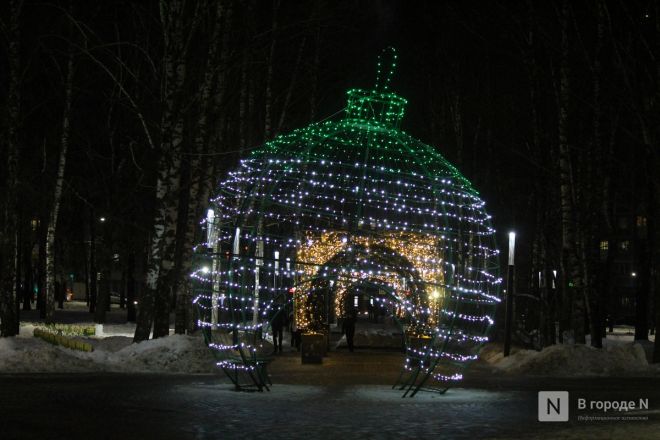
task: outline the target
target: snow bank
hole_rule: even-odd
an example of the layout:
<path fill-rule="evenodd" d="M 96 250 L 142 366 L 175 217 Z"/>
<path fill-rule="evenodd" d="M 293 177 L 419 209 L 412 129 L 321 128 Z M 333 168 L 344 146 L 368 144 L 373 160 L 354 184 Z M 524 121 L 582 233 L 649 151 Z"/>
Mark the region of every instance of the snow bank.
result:
<path fill-rule="evenodd" d="M 93 361 L 89 358 L 73 356 L 74 350 L 50 344 L 38 338 L 0 338 L 0 373 L 19 372 L 31 373 L 36 372 L 75 372 L 98 371 Z"/>
<path fill-rule="evenodd" d="M 210 350 L 206 347 L 201 338 L 183 335 L 172 335 L 167 337 L 146 341 L 136 344 L 131 344 L 115 352 L 108 355 L 108 365 L 111 371 L 118 371 L 170 373 L 206 373 L 213 372 L 215 363 Z"/>
<path fill-rule="evenodd" d="M 599 349 L 584 345 L 554 345 L 547 347 L 540 351 L 528 350 L 517 351 L 507 358 L 503 357 L 501 351 L 486 348 L 480 357 L 494 367 L 496 371 L 507 373 L 552 376 L 603 376 L 634 373 L 651 373 L 656 370 L 649 367 L 643 347 L 635 342 L 626 344 L 618 344 Z"/>
<path fill-rule="evenodd" d="M 173 335 L 168 337 L 145 341 L 138 344 L 131 343 L 131 338 L 118 336 L 102 339 L 84 339 L 94 345 L 94 352 L 89 353 L 77 351 L 49 344 L 37 338 L 0 338 L 0 373 L 15 373 L 46 372 L 50 373 L 71 372 L 128 372 L 171 373 L 213 373 L 215 363 L 212 355 L 200 336 Z"/>

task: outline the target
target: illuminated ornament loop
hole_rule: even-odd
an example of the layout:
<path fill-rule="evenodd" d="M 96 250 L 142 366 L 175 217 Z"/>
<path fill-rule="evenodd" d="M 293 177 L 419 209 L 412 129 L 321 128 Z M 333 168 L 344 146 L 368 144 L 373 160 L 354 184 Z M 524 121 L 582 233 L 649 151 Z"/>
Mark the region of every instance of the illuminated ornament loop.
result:
<path fill-rule="evenodd" d="M 197 247 L 199 261 L 193 274 L 200 325 L 220 367 L 237 386 L 252 385 L 259 389 L 268 389 L 270 383 L 265 372 L 270 326 L 278 314 L 292 314 L 296 328 L 309 333 L 327 333 L 355 307 L 350 300 L 358 291 L 370 295 L 371 303 L 397 322 L 403 332 L 406 349 L 398 385 L 406 396 L 435 383 L 441 385 L 461 380 L 464 366 L 475 358 L 493 323 L 495 305 L 501 300 L 498 255 L 490 216 L 485 212 L 485 204 L 468 180 L 433 148 L 399 130 L 407 101 L 389 90 L 397 58 L 395 49 L 387 48 L 378 60 L 376 84 L 373 90 L 352 89 L 347 92 L 348 102 L 343 117 L 305 127 L 275 138 L 249 156 L 221 182 L 206 220 L 206 241 Z"/>

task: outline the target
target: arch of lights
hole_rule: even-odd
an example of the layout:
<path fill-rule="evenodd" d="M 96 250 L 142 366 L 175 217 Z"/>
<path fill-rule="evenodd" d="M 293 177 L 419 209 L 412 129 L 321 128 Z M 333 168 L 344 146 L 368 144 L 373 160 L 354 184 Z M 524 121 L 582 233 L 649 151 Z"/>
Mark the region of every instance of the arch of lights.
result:
<path fill-rule="evenodd" d="M 401 389 L 412 394 L 433 381 L 449 384 L 461 379 L 464 366 L 476 357 L 479 348 L 486 340 L 496 304 L 500 301 L 499 264 L 491 218 L 484 210 L 485 204 L 465 177 L 433 148 L 409 136 L 399 128 L 407 100 L 391 92 L 389 86 L 396 63 L 396 53 L 390 48 L 383 53 L 392 59 L 387 71 L 381 55 L 374 90 L 350 89 L 343 117 L 307 126 L 270 141 L 240 162 L 240 166 L 221 182 L 206 219 L 206 241 L 197 247 L 198 263 L 193 274 L 200 325 L 219 365 L 238 386 L 240 380 L 261 389 L 268 388 L 268 379 L 260 365 L 265 364 L 263 338 L 275 310 L 292 304 L 297 327 L 306 332 L 326 332 L 328 324 L 345 315 L 344 296 L 361 283 L 369 283 L 389 294 L 376 297 L 376 304 L 391 309 L 405 329 L 406 352 L 400 380 Z"/>

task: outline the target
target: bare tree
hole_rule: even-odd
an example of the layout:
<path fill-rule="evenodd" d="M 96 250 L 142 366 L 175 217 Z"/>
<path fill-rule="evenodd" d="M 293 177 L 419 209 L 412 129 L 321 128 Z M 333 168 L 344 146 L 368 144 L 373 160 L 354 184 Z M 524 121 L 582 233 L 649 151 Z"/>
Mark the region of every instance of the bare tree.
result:
<path fill-rule="evenodd" d="M 546 184 L 549 173 L 539 165 L 547 162 L 543 155 L 542 138 L 542 128 L 539 114 L 540 106 L 540 72 L 536 52 L 538 25 L 533 1 L 528 1 L 528 21 L 522 48 L 522 53 L 527 72 L 529 84 L 529 96 L 531 131 L 531 140 L 527 142 L 528 154 L 539 167 L 541 172 L 534 180 L 532 201 L 535 214 L 535 224 L 532 245 L 532 254 L 530 284 L 531 291 L 534 292 L 539 304 L 538 311 L 539 315 L 538 328 L 541 348 L 555 343 L 554 327 L 555 317 L 554 298 L 550 297 L 548 261 L 547 249 L 548 237 L 548 206 L 552 199 L 553 189 Z"/>
<path fill-rule="evenodd" d="M 183 222 L 179 222 L 178 239 L 181 243 L 173 276 L 173 288 L 176 293 L 175 333 L 183 333 L 189 328 L 192 317 L 190 311 L 190 286 L 186 279 L 191 267 L 193 246 L 199 218 L 208 201 L 215 169 L 214 148 L 222 144 L 222 140 L 210 135 L 215 131 L 221 131 L 221 127 L 208 126 L 212 116 L 220 114 L 226 88 L 226 64 L 229 53 L 229 33 L 233 12 L 231 3 L 218 2 L 215 6 L 211 37 L 207 54 L 207 63 L 199 92 L 198 107 L 198 115 L 196 120 L 194 141 L 190 152 L 189 181 L 188 191 L 184 189 L 179 215 L 183 217 Z"/>
<path fill-rule="evenodd" d="M 571 325 L 576 343 L 585 343 L 586 338 L 584 329 L 585 305 L 583 294 L 584 285 L 577 253 L 577 243 L 578 237 L 576 229 L 575 191 L 572 154 L 568 139 L 569 107 L 570 86 L 569 81 L 569 40 L 568 33 L 569 5 L 568 0 L 563 0 L 560 16 L 561 40 L 561 48 L 559 74 L 559 115 L 558 122 L 560 189 L 562 237 L 561 268 L 561 286 L 564 293 L 564 298 L 570 307 Z"/>
<path fill-rule="evenodd" d="M 657 266 L 660 262 L 660 253 L 657 248 L 658 246 L 658 228 L 660 224 L 657 216 L 660 210 L 660 179 L 658 176 L 657 171 L 660 166 L 660 159 L 656 143 L 656 148 L 651 150 L 651 159 L 647 165 L 652 173 L 650 177 L 651 181 L 649 197 L 649 207 L 647 229 L 648 227 L 648 237 L 650 249 L 650 256 L 649 261 L 651 265 L 651 269 L 649 274 L 650 280 L 650 286 L 653 296 L 655 311 L 654 321 L 655 325 L 655 336 L 653 360 L 654 363 L 660 363 L 660 320 L 660 271 Z M 655 48 L 660 47 L 660 0 L 655 0 L 653 4 L 655 21 L 654 20 L 655 42 Z M 660 58 L 656 53 L 655 62 L 655 73 L 656 93 L 655 102 L 656 106 L 660 105 Z"/>
<path fill-rule="evenodd" d="M 71 114 L 73 89 L 73 80 L 74 70 L 73 49 L 69 47 L 67 66 L 67 72 L 64 84 L 64 103 L 62 123 L 62 131 L 60 139 L 60 151 L 49 219 L 46 237 L 46 273 L 45 296 L 45 317 L 46 322 L 52 322 L 55 302 L 55 261 L 54 250 L 56 235 L 57 225 L 61 201 L 70 135 Z"/>
<path fill-rule="evenodd" d="M 311 68 L 311 85 L 312 89 L 310 95 L 310 122 L 314 122 L 316 119 L 318 111 L 319 97 L 320 59 L 322 38 L 321 18 L 322 0 L 315 0 L 313 19 L 316 23 L 316 26 L 314 36 L 314 55 Z"/>
<path fill-rule="evenodd" d="M 612 18 L 608 4 L 603 2 L 603 7 L 609 35 L 612 39 L 615 64 L 619 71 L 629 100 L 628 105 L 639 129 L 638 157 L 641 157 L 643 166 L 635 172 L 637 180 L 636 191 L 640 196 L 638 203 L 645 212 L 638 212 L 642 224 L 638 226 L 637 237 L 635 241 L 636 260 L 639 267 L 638 286 L 636 296 L 636 320 L 635 339 L 648 339 L 649 317 L 648 305 L 651 298 L 655 301 L 656 313 L 656 328 L 660 330 L 660 294 L 657 284 L 656 264 L 658 259 L 656 247 L 656 218 L 660 185 L 657 170 L 660 165 L 659 141 L 660 137 L 657 128 L 657 116 L 660 105 L 660 58 L 656 49 L 660 46 L 660 6 L 657 0 L 653 3 L 654 33 L 655 41 L 650 41 L 644 33 L 638 31 L 636 19 L 629 12 L 625 4 L 621 4 L 622 12 L 632 27 L 634 35 L 628 35 L 624 41 L 617 40 Z M 660 347 L 657 336 L 653 360 L 660 363 Z M 655 93 L 637 93 L 641 83 L 648 90 L 654 90 Z M 651 62 L 644 63 L 640 62 L 640 55 L 645 53 Z"/>
<path fill-rule="evenodd" d="M 19 324 L 16 309 L 17 296 L 16 291 L 17 245 L 17 191 L 19 143 L 20 109 L 21 96 L 20 87 L 21 70 L 20 53 L 20 19 L 23 0 L 10 0 L 10 11 L 7 31 L 9 71 L 8 76 L 7 122 L 8 128 L 6 143 L 6 162 L 4 190 L 0 200 L 0 300 L 0 336 L 12 336 L 17 334 Z"/>
<path fill-rule="evenodd" d="M 272 17 L 271 39 L 269 51 L 266 77 L 265 98 L 264 134 L 264 140 L 271 140 L 273 126 L 272 119 L 272 85 L 273 81 L 275 58 L 275 51 L 277 43 L 278 23 L 278 17 L 280 6 L 280 0 L 273 0 Z"/>
<path fill-rule="evenodd" d="M 163 87 L 160 152 L 156 185 L 155 215 L 145 288 L 141 293 L 134 341 L 138 342 L 149 338 L 152 327 L 154 337 L 166 336 L 169 332 L 170 286 L 166 285 L 167 275 L 174 265 L 174 252 L 178 211 L 178 202 L 181 161 L 181 150 L 184 137 L 184 116 L 182 110 L 186 72 L 186 53 L 198 18 L 197 9 L 192 22 L 186 22 L 185 2 L 180 0 L 169 1 L 161 0 L 159 4 L 164 46 L 163 74 Z"/>
<path fill-rule="evenodd" d="M 303 37 L 300 42 L 294 67 L 283 103 L 278 122 L 274 135 L 278 134 L 282 131 L 292 97 L 294 88 L 296 84 L 297 79 L 307 38 L 308 37 Z"/>
<path fill-rule="evenodd" d="M 602 82 L 602 56 L 604 40 L 604 13 L 602 1 L 599 0 L 596 5 L 596 46 L 593 60 L 590 64 L 592 75 L 593 113 L 593 138 L 591 144 L 594 160 L 589 162 L 589 185 L 587 191 L 589 200 L 587 204 L 589 213 L 583 224 L 587 232 L 585 239 L 581 240 L 582 248 L 587 294 L 585 300 L 589 308 L 589 317 L 591 340 L 591 346 L 602 349 L 604 296 L 596 281 L 599 253 L 598 231 L 596 229 L 598 212 L 607 193 L 600 185 L 607 184 L 607 180 L 603 179 L 607 162 L 603 153 L 604 148 L 602 124 L 603 111 Z"/>
<path fill-rule="evenodd" d="M 602 57 L 604 38 L 604 14 L 602 2 L 597 0 L 595 9 L 596 26 L 595 45 L 592 56 L 582 37 L 582 30 L 573 13 L 570 13 L 578 41 L 578 46 L 583 48 L 585 61 L 591 74 L 591 86 L 592 125 L 591 140 L 578 152 L 576 163 L 573 169 L 574 202 L 576 235 L 576 249 L 580 266 L 580 276 L 585 308 L 588 319 L 592 346 L 602 349 L 601 296 L 596 278 L 599 273 L 599 240 L 601 230 L 599 214 L 602 206 L 600 198 L 605 194 L 601 185 L 606 181 L 603 177 L 606 160 L 603 151 L 602 111 L 603 99 L 601 87 L 602 75 Z"/>

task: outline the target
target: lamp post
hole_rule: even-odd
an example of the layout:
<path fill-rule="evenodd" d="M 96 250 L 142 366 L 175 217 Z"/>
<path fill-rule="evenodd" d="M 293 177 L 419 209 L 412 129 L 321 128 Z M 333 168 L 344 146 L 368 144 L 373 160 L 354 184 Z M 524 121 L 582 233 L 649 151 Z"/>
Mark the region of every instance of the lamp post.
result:
<path fill-rule="evenodd" d="M 515 283 L 514 282 L 514 267 L 515 245 L 516 232 L 509 232 L 509 245 L 508 264 L 507 283 L 505 309 L 505 325 L 504 356 L 509 356 L 511 345 L 511 339 L 513 315 L 513 307 Z"/>

